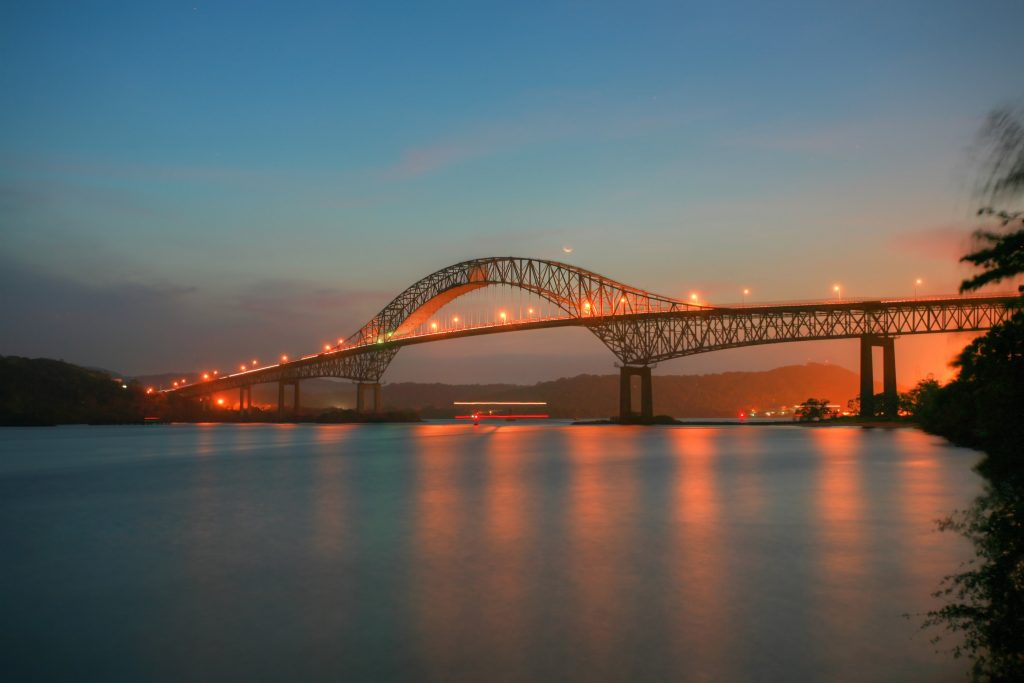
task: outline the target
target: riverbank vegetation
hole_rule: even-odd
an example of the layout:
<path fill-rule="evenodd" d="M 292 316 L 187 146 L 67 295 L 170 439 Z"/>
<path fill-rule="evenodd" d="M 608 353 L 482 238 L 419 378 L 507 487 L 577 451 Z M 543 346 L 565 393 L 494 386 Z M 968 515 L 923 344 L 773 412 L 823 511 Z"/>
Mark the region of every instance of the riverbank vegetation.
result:
<path fill-rule="evenodd" d="M 946 577 L 937 595 L 946 604 L 928 614 L 923 626 L 955 633 L 952 655 L 972 659 L 972 677 L 978 681 L 1024 681 L 1024 309 L 967 346 L 952 363 L 960 371 L 956 379 L 942 387 L 933 382 L 918 384 L 916 416 L 922 427 L 955 443 L 983 451 L 987 457 L 977 469 L 987 480 L 985 491 L 967 510 L 955 512 L 939 522 L 939 528 L 961 534 L 974 545 L 976 557 L 961 570 Z M 985 200 L 1018 202 L 1024 198 L 1024 111 L 1001 110 L 992 114 L 981 136 L 989 156 L 981 190 Z M 1000 227 L 976 231 L 977 249 L 960 260 L 978 266 L 981 271 L 961 284 L 962 293 L 1024 275 L 1024 212 L 986 206 L 978 214 L 999 219 Z M 941 634 L 933 640 L 942 644 Z"/>
<path fill-rule="evenodd" d="M 102 371 L 85 368 L 58 360 L 40 358 L 34 359 L 12 356 L 0 356 L 0 425 L 15 426 L 79 423 L 100 424 L 140 423 L 153 414 L 154 402 L 137 383 L 116 378 Z"/>

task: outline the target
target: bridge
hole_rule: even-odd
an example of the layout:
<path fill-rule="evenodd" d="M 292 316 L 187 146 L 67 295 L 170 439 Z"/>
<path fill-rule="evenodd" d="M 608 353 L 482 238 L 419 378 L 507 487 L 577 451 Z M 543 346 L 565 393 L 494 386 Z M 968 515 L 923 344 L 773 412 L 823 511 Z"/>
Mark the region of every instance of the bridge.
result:
<path fill-rule="evenodd" d="M 239 389 L 239 410 L 243 413 L 252 407 L 251 386 L 264 383 L 278 384 L 278 412 L 285 411 L 285 389 L 292 388 L 292 410 L 299 411 L 301 380 L 313 378 L 347 378 L 357 382 L 357 412 L 380 412 L 382 405 L 381 377 L 402 347 L 466 337 L 560 327 L 584 327 L 598 337 L 618 359 L 620 368 L 619 419 L 651 419 L 653 411 L 651 367 L 660 362 L 689 355 L 747 346 L 816 340 L 859 339 L 861 416 L 874 416 L 873 347 L 882 347 L 884 414 L 895 417 L 897 406 L 894 338 L 903 335 L 986 330 L 1010 317 L 1021 300 L 1017 295 L 840 300 L 775 304 L 713 306 L 661 296 L 562 262 L 518 257 L 488 257 L 461 262 L 428 275 L 407 288 L 355 333 L 308 356 L 216 377 L 207 376 L 165 391 L 206 402 L 217 392 Z M 536 311 L 476 320 L 449 316 L 439 325 L 437 315 L 446 305 L 477 290 L 507 286 L 547 303 L 549 312 Z M 633 377 L 639 377 L 639 412 L 633 409 Z"/>

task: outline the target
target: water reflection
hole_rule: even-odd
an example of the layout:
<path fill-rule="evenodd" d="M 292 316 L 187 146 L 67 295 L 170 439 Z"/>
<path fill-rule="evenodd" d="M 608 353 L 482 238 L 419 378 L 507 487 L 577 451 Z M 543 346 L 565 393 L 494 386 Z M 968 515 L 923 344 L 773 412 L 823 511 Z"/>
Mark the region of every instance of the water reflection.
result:
<path fill-rule="evenodd" d="M 8 614 L 43 615 L 4 622 L 0 634 L 16 654 L 10 671 L 46 671 L 41 680 L 72 680 L 85 652 L 105 653 L 92 669 L 102 680 L 263 679 L 434 680 L 956 680 L 962 675 L 900 614 L 927 611 L 926 590 L 967 555 L 964 546 L 932 532 L 932 519 L 965 504 L 978 492 L 970 455 L 915 433 L 831 428 L 627 428 L 427 424 L 418 426 L 170 427 L 119 433 L 115 444 L 102 430 L 0 441 L 0 543 L 14 551 L 6 562 Z M 87 457 L 68 468 L 68 443 L 78 444 Z"/>
<path fill-rule="evenodd" d="M 467 596 L 462 581 L 467 559 L 468 540 L 461 537 L 465 526 L 477 512 L 464 506 L 462 497 L 465 492 L 459 485 L 459 472 L 469 453 L 476 452 L 486 435 L 478 431 L 471 445 L 460 444 L 457 448 L 448 438 L 434 437 L 432 427 L 415 427 L 414 441 L 415 450 L 414 518 L 412 524 L 414 549 L 412 559 L 412 587 L 417 656 L 423 660 L 424 670 L 432 672 L 451 672 L 456 669 L 466 636 L 465 627 L 471 606 L 463 602 Z"/>
<path fill-rule="evenodd" d="M 819 456 L 818 479 L 816 487 L 815 503 L 819 522 L 819 541 L 824 549 L 820 556 L 825 582 L 830 591 L 845 590 L 855 593 L 863 576 L 865 558 L 863 548 L 865 528 L 861 522 L 864 516 L 864 498 L 858 448 L 861 442 L 858 428 L 819 428 L 809 431 Z M 851 607 L 855 608 L 855 600 L 851 600 Z"/>
<path fill-rule="evenodd" d="M 530 566 L 534 550 L 530 545 L 533 508 L 529 493 L 530 489 L 526 471 L 537 448 L 537 430 L 499 430 L 484 443 L 483 454 L 485 470 L 483 477 L 483 527 L 481 531 L 482 552 L 487 558 L 482 580 L 483 592 L 488 597 L 482 604 L 481 632 L 487 634 L 495 669 L 511 674 L 517 672 L 524 674 L 522 653 L 529 650 L 530 633 Z"/>
<path fill-rule="evenodd" d="M 728 576 L 726 545 L 729 541 L 721 523 L 722 491 L 718 481 L 716 431 L 709 428 L 690 428 L 671 431 L 669 437 L 675 465 L 674 489 L 675 495 L 673 515 L 676 531 L 673 535 L 674 569 L 672 576 L 677 595 L 672 627 L 677 647 L 685 648 L 689 671 L 693 673 L 695 680 L 713 680 L 721 678 L 727 662 L 724 649 L 729 643 L 730 613 L 725 595 Z"/>
<path fill-rule="evenodd" d="M 349 488 L 351 460 L 344 457 L 346 436 L 350 433 L 350 427 L 329 427 L 318 432 L 318 441 L 325 451 L 309 470 L 313 494 L 312 545 L 314 554 L 324 559 L 341 556 L 351 528 L 349 522 L 352 515 L 351 492 Z M 281 431 L 278 436 L 290 436 L 287 432 Z"/>
<path fill-rule="evenodd" d="M 631 574 L 632 552 L 630 531 L 634 524 L 637 478 L 631 464 L 639 455 L 628 430 L 611 432 L 599 429 L 578 429 L 569 432 L 565 451 L 570 473 L 566 527 L 566 567 L 572 587 L 572 598 L 568 605 L 568 628 L 574 648 L 585 667 L 581 673 L 594 672 L 614 677 L 627 673 L 618 669 L 624 663 L 615 654 L 618 639 L 630 636 L 623 626 L 631 623 L 631 596 L 637 595 L 631 583 L 639 578 Z"/>

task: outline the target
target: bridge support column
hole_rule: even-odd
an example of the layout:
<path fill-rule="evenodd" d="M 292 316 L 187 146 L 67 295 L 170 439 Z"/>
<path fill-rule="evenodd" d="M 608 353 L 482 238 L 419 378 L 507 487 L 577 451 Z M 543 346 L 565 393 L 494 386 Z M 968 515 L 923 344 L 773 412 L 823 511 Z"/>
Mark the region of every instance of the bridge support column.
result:
<path fill-rule="evenodd" d="M 871 335 L 861 335 L 860 340 L 860 418 L 873 418 L 875 414 L 874 374 L 872 353 L 875 346 L 881 346 L 883 353 L 883 406 L 885 416 L 889 418 L 897 418 L 898 408 L 898 394 L 896 386 L 895 353 L 894 338 Z"/>
<path fill-rule="evenodd" d="M 873 362 L 873 345 L 872 341 L 875 337 L 865 335 L 860 337 L 860 418 L 872 418 L 874 414 L 874 385 Z"/>
<path fill-rule="evenodd" d="M 285 388 L 290 385 L 293 389 L 292 414 L 297 415 L 300 409 L 300 381 L 296 379 L 294 380 L 282 380 L 278 382 L 278 395 L 277 412 L 279 417 L 283 416 L 286 409 Z"/>
<path fill-rule="evenodd" d="M 246 391 L 246 387 L 242 386 L 243 387 L 239 387 L 239 416 L 242 417 L 245 415 L 246 409 L 245 405 Z"/>
<path fill-rule="evenodd" d="M 620 401 L 619 418 L 624 421 L 629 419 L 638 417 L 643 420 L 649 420 L 653 418 L 653 398 L 651 368 L 647 366 L 621 366 L 620 371 Z M 632 409 L 632 379 L 635 375 L 640 378 L 640 413 L 635 413 Z"/>
<path fill-rule="evenodd" d="M 380 413 L 382 409 L 382 395 L 381 386 L 379 382 L 370 383 L 358 382 L 356 392 L 356 409 L 357 413 L 362 414 L 370 412 L 374 414 Z M 365 391 L 372 391 L 373 395 L 372 411 L 368 410 Z"/>
<path fill-rule="evenodd" d="M 898 415 L 898 393 L 896 385 L 896 372 L 894 338 L 886 337 L 883 341 L 883 379 L 884 409 L 886 417 L 894 420 Z"/>

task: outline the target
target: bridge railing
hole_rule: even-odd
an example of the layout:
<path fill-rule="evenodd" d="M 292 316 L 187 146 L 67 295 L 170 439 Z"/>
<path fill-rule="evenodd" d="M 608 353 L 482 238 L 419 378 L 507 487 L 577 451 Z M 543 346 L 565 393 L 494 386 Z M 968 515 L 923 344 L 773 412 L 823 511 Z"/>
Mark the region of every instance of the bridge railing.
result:
<path fill-rule="evenodd" d="M 438 329 L 418 329 L 400 336 L 390 337 L 389 341 L 430 338 L 442 338 L 475 330 L 524 327 L 553 321 L 597 319 L 671 312 L 730 310 L 755 311 L 765 309 L 792 307 L 836 306 L 847 307 L 862 304 L 887 305 L 926 304 L 980 301 L 1003 298 L 1015 299 L 1020 297 L 1019 292 L 986 292 L 988 293 L 938 295 L 932 294 L 898 298 L 872 298 L 866 297 L 805 300 L 763 301 L 722 304 L 703 302 L 699 305 L 690 305 L 685 309 L 666 306 L 654 306 L 638 310 L 607 311 L 596 307 L 584 313 L 566 312 L 561 315 L 538 316 L 446 326 Z M 377 343 L 370 341 L 361 343 L 340 345 L 285 362 L 250 368 L 232 373 L 227 373 L 209 381 L 213 384 L 216 379 L 234 379 L 257 375 L 273 369 L 301 364 L 315 360 L 372 348 Z M 200 384 L 205 384 L 207 380 L 199 380 L 195 382 L 181 383 L 180 388 L 191 387 Z"/>
<path fill-rule="evenodd" d="M 792 306 L 839 305 L 854 305 L 860 303 L 898 304 L 911 303 L 931 303 L 945 301 L 969 301 L 1021 296 L 1019 292 L 1013 291 L 994 292 L 967 294 L 933 294 L 903 297 L 874 297 L 866 296 L 818 299 L 790 300 L 775 300 L 733 303 L 707 303 L 711 308 L 750 309 Z"/>

